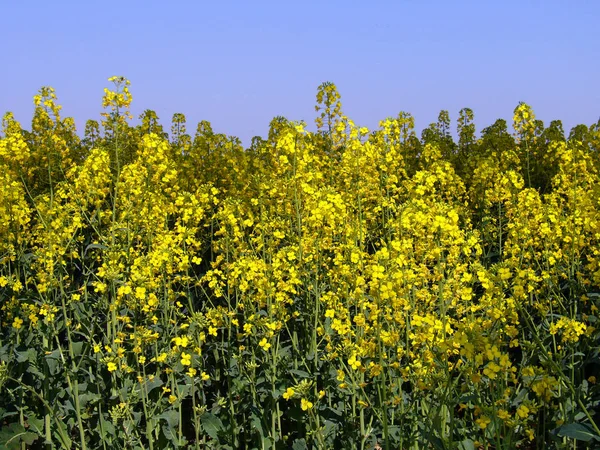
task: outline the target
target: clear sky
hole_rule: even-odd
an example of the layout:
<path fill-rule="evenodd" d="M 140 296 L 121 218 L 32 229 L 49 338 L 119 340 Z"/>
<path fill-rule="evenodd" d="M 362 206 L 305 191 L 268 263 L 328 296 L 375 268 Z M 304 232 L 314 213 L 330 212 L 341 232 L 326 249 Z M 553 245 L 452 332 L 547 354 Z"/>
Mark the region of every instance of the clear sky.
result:
<path fill-rule="evenodd" d="M 188 120 L 188 130 L 193 134 L 198 120 L 210 120 L 216 131 L 239 136 L 247 145 L 253 135 L 266 135 L 271 118 L 279 115 L 313 124 L 316 88 L 322 81 L 334 81 L 342 95 L 343 111 L 359 125 L 376 128 L 378 121 L 404 110 L 415 115 L 418 131 L 436 119 L 440 109 L 448 109 L 454 122 L 461 107 L 473 108 L 478 131 L 500 117 L 509 120 L 518 101 L 528 102 L 546 125 L 553 119 L 562 119 L 567 132 L 576 123 L 594 124 L 600 115 L 600 0 L 408 1 L 148 1 L 0 1 L 0 115 L 9 109 L 28 128 L 33 108 L 32 97 L 43 84 L 55 87 L 64 115 L 75 117 L 81 134 L 86 119 L 100 119 L 102 93 L 112 75 L 124 75 L 132 81 L 133 113 L 137 116 L 146 108 L 154 109 L 168 130 L 173 112 L 183 112 Z"/>

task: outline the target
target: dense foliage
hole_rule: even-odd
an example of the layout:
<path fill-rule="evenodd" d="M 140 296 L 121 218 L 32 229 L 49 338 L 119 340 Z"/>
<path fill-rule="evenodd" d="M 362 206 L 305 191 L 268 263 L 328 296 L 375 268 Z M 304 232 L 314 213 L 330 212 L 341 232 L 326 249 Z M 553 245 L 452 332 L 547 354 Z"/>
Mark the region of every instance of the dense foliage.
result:
<path fill-rule="evenodd" d="M 201 122 L 192 137 L 182 114 L 175 114 L 168 134 L 153 111 L 144 111 L 138 126 L 131 126 L 129 81 L 113 76 L 114 88 L 105 89 L 103 122 L 88 121 L 81 139 L 71 118 L 62 118 L 54 90 L 43 87 L 36 96 L 31 131 L 23 129 L 10 113 L 4 115 L 0 145 L 0 447 L 136 449 L 199 448 L 427 448 L 446 449 L 585 448 L 600 445 L 600 369 L 598 315 L 600 303 L 600 125 L 574 127 L 567 139 L 558 120 L 545 127 L 526 103 L 516 106 L 512 132 L 501 119 L 477 134 L 472 110 L 461 109 L 454 140 L 448 111 L 417 137 L 412 116 L 405 112 L 382 121 L 375 132 L 357 126 L 343 114 L 336 86 L 326 82 L 317 89 L 317 132 L 305 131 L 305 124 L 274 118 L 267 139 L 255 138 L 246 150 L 237 138 L 215 133 L 208 122 Z"/>

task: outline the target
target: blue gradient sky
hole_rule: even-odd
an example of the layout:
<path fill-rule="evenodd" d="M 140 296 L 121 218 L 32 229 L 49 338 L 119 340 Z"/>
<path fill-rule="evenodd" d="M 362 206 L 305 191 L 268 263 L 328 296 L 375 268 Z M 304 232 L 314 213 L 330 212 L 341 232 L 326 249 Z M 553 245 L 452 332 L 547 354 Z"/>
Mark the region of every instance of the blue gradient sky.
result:
<path fill-rule="evenodd" d="M 360 125 L 375 127 L 380 120 L 404 110 L 414 114 L 419 131 L 437 118 L 440 109 L 449 109 L 453 122 L 462 106 L 474 109 L 478 131 L 500 117 L 510 120 L 514 108 L 520 100 L 529 103 L 546 125 L 554 118 L 562 119 L 567 132 L 573 124 L 597 122 L 600 111 L 600 33 L 596 27 L 600 16 L 600 0 L 530 1 L 310 1 L 296 2 L 274 1 L 138 1 L 116 2 L 80 1 L 0 1 L 0 37 L 3 67 L 0 71 L 0 115 L 9 109 L 28 128 L 33 108 L 32 97 L 43 84 L 55 87 L 65 115 L 75 117 L 81 133 L 86 119 L 100 117 L 102 92 L 110 75 L 124 75 L 132 81 L 133 112 L 136 117 L 146 108 L 154 109 L 167 129 L 174 112 L 184 112 L 192 135 L 198 120 L 210 120 L 216 131 L 239 136 L 247 145 L 253 135 L 266 135 L 269 121 L 278 114 L 313 125 L 316 88 L 323 81 L 333 81 L 341 92 L 344 112 Z"/>

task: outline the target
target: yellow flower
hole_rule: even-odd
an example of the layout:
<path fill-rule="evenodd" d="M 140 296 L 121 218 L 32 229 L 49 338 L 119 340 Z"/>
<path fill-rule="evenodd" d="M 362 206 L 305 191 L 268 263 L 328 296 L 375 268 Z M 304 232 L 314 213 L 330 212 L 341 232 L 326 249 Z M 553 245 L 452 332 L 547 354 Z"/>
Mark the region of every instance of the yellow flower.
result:
<path fill-rule="evenodd" d="M 190 367 L 187 372 L 188 376 L 192 378 L 197 374 L 197 370 L 195 368 L 191 367 Z"/>
<path fill-rule="evenodd" d="M 12 325 L 13 327 L 14 328 L 18 330 L 19 329 L 22 327 L 23 321 L 20 317 L 16 317 L 14 320 Z"/>
<path fill-rule="evenodd" d="M 211 378 L 210 377 L 206 372 L 202 372 L 201 374 L 201 378 L 203 381 L 207 381 Z"/>
<path fill-rule="evenodd" d="M 132 293 L 132 291 L 131 286 L 127 285 L 125 285 L 118 288 L 118 294 L 123 295 L 127 295 Z"/>
<path fill-rule="evenodd" d="M 115 363 L 114 362 L 110 362 L 107 364 L 107 368 L 109 372 L 113 372 L 117 370 L 117 367 Z"/>
<path fill-rule="evenodd" d="M 267 342 L 267 340 L 268 339 L 264 338 L 259 342 L 259 346 L 264 349 L 263 350 L 267 351 L 271 346 L 271 344 Z"/>
<path fill-rule="evenodd" d="M 352 355 L 347 361 L 350 366 L 355 370 L 357 370 L 361 365 L 361 361 L 357 359 L 355 355 Z"/>
<path fill-rule="evenodd" d="M 173 395 L 170 395 L 168 399 L 169 403 L 173 404 L 177 399 L 177 396 Z"/>
<path fill-rule="evenodd" d="M 504 281 L 510 279 L 511 275 L 511 273 L 510 269 L 506 268 L 501 268 L 498 270 L 498 274 L 500 277 L 500 279 Z"/>
<path fill-rule="evenodd" d="M 107 288 L 107 286 L 105 283 L 97 281 L 95 281 L 91 284 L 93 284 L 96 292 L 101 294 L 102 293 L 106 292 Z"/>
<path fill-rule="evenodd" d="M 302 398 L 301 401 L 301 409 L 304 411 L 310 410 L 313 406 L 313 403 L 309 401 L 304 398 Z"/>
<path fill-rule="evenodd" d="M 184 366 L 190 366 L 191 364 L 191 355 L 186 353 L 182 353 L 181 356 L 181 364 Z"/>
<path fill-rule="evenodd" d="M 289 387 L 288 387 L 286 391 L 283 395 L 283 397 L 285 400 L 289 400 L 293 397 L 295 393 L 293 388 Z"/>
<path fill-rule="evenodd" d="M 522 374 L 524 377 L 533 376 L 535 375 L 535 372 L 533 368 L 531 367 L 526 367 L 522 369 Z"/>
<path fill-rule="evenodd" d="M 136 287 L 135 293 L 135 297 L 140 300 L 144 300 L 146 296 L 146 288 L 142 287 Z"/>
<path fill-rule="evenodd" d="M 176 346 L 187 347 L 189 342 L 189 340 L 187 336 L 183 336 L 181 337 L 176 337 L 172 340 L 175 344 Z"/>
<path fill-rule="evenodd" d="M 525 431 L 528 437 L 529 441 L 533 441 L 535 434 L 533 430 L 531 429 L 526 429 Z"/>
<path fill-rule="evenodd" d="M 499 409 L 497 415 L 500 419 L 505 420 L 506 420 L 510 418 L 510 414 L 506 410 L 502 409 Z"/>
<path fill-rule="evenodd" d="M 476 422 L 481 429 L 485 429 L 491 421 L 491 419 L 486 416 L 483 415 L 476 420 Z"/>
<path fill-rule="evenodd" d="M 529 408 L 524 405 L 520 405 L 518 409 L 517 410 L 517 415 L 522 419 L 526 419 L 528 416 L 530 411 Z"/>

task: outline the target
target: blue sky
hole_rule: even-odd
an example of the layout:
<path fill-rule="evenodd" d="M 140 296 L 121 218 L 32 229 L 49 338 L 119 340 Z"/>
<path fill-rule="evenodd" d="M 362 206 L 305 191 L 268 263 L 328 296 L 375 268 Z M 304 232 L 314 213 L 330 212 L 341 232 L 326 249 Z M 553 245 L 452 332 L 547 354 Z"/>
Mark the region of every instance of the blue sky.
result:
<path fill-rule="evenodd" d="M 32 97 L 43 84 L 55 87 L 65 115 L 74 116 L 81 132 L 87 118 L 100 119 L 102 91 L 111 75 L 124 75 L 132 81 L 133 112 L 136 117 L 146 108 L 154 109 L 168 130 L 173 112 L 185 113 L 191 133 L 199 120 L 210 120 L 216 131 L 239 136 L 247 145 L 253 135 L 266 135 L 269 121 L 278 114 L 313 125 L 316 88 L 323 81 L 334 81 L 342 95 L 343 111 L 358 124 L 374 128 L 380 120 L 404 110 L 415 115 L 418 131 L 437 118 L 440 109 L 448 109 L 454 122 L 461 107 L 473 108 L 478 131 L 500 117 L 509 120 L 518 101 L 528 102 L 546 125 L 553 119 L 562 119 L 567 132 L 576 123 L 594 124 L 600 115 L 600 34 L 596 29 L 600 14 L 599 0 L 530 1 L 312 1 L 296 2 L 274 1 L 138 1 L 116 2 L 82 1 L 30 1 L 0 2 L 0 37 L 3 67 L 0 71 L 0 115 L 9 109 L 28 128 L 33 108 Z"/>

